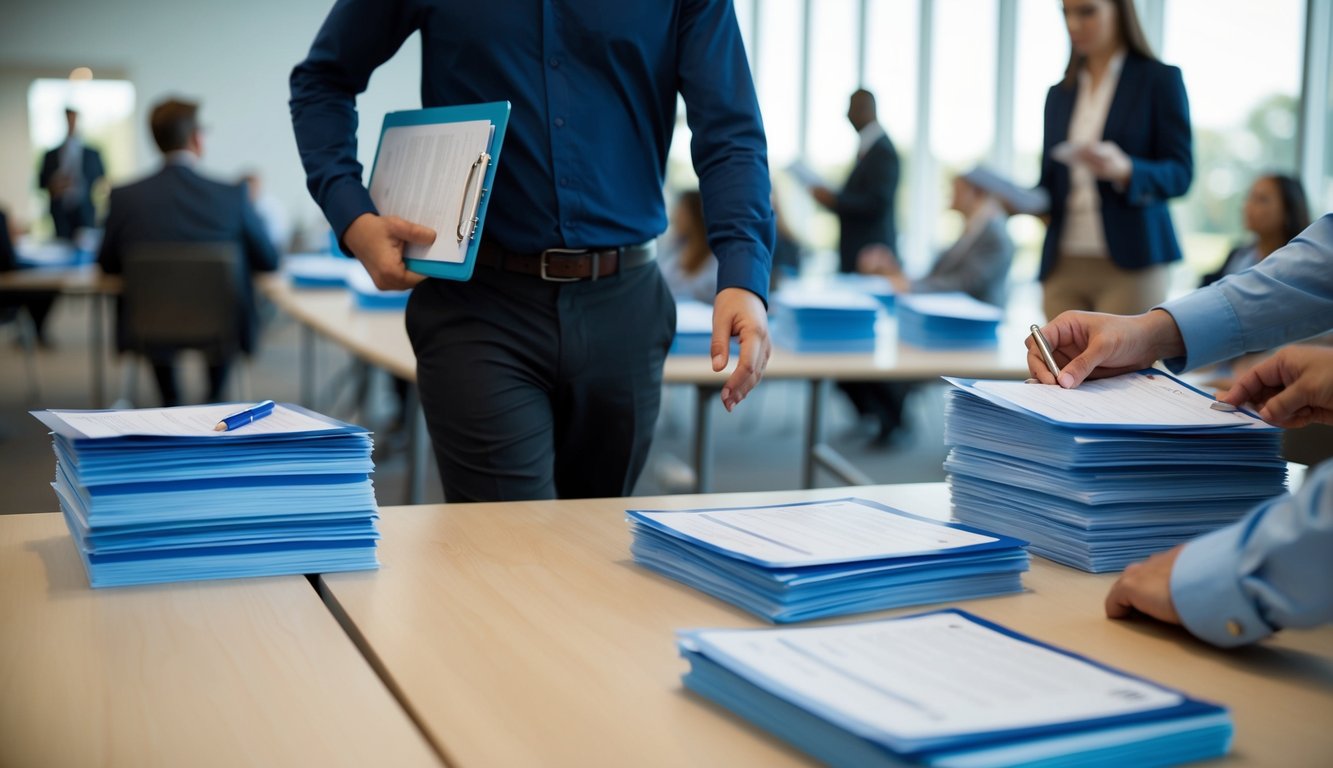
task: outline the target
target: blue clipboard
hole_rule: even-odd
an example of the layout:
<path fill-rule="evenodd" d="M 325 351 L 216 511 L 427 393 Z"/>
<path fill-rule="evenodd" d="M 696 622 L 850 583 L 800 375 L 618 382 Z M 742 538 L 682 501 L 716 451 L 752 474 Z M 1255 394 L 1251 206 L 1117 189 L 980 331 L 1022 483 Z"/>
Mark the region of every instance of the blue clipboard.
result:
<path fill-rule="evenodd" d="M 465 185 L 463 206 L 459 212 L 456 229 L 437 230 L 437 237 L 457 237 L 461 244 L 465 239 L 469 243 L 462 263 L 410 258 L 405 259 L 408 270 L 430 277 L 466 281 L 472 276 L 504 138 L 511 109 L 509 101 L 392 112 L 385 115 L 369 186 L 373 187 L 374 170 L 378 163 L 385 133 L 395 127 L 487 120 L 495 129 L 489 148 L 473 167 L 467 178 L 458 182 Z"/>

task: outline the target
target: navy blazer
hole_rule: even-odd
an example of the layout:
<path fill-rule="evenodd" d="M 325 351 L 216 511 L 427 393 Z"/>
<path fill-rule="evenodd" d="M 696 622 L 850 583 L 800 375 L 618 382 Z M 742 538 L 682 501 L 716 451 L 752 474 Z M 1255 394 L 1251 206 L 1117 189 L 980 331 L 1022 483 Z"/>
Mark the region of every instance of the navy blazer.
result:
<path fill-rule="evenodd" d="M 882 243 L 897 252 L 895 212 L 895 198 L 899 177 L 899 159 L 891 140 L 885 135 L 880 137 L 854 166 L 841 192 L 837 194 L 836 211 L 840 225 L 840 271 L 849 273 L 856 272 L 858 255 L 865 246 Z"/>
<path fill-rule="evenodd" d="M 248 197 L 244 186 L 224 183 L 205 178 L 186 165 L 169 163 L 153 176 L 112 190 L 99 259 L 102 270 L 109 274 L 120 274 L 126 252 L 134 244 L 146 242 L 232 242 L 240 244 L 242 255 L 240 286 L 242 306 L 241 346 L 245 352 L 252 351 L 257 321 L 251 276 L 254 271 L 271 271 L 277 267 L 278 255 Z M 124 352 L 128 347 L 121 308 L 118 312 L 117 348 Z"/>
<path fill-rule="evenodd" d="M 1133 171 L 1129 184 L 1121 191 L 1108 181 L 1097 181 L 1106 242 L 1112 262 L 1122 269 L 1134 270 L 1181 259 L 1181 253 L 1167 207 L 1167 200 L 1187 193 L 1193 177 L 1192 139 L 1187 97 L 1179 68 L 1131 53 L 1126 56 L 1105 124 L 1102 139 L 1116 143 L 1132 159 Z M 1051 157 L 1052 148 L 1065 140 L 1079 88 L 1057 84 L 1049 89 L 1045 107 L 1045 127 L 1040 184 L 1050 195 L 1050 221 L 1043 249 L 1039 278 L 1047 277 L 1056 264 L 1070 186 L 1069 168 Z"/>

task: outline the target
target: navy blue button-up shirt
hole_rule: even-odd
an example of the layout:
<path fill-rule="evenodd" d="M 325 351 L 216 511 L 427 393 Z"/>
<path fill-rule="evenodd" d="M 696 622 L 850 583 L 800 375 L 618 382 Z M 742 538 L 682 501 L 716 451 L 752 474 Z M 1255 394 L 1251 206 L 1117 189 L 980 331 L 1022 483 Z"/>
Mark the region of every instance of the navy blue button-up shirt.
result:
<path fill-rule="evenodd" d="M 357 161 L 355 96 L 365 90 L 372 72 L 395 53 L 408 36 L 419 30 L 422 42 L 422 102 L 428 107 L 508 100 L 513 106 L 483 236 L 512 251 L 534 253 L 551 247 L 582 248 L 622 246 L 652 239 L 667 226 L 662 189 L 679 94 L 683 96 L 693 138 L 691 150 L 705 205 L 709 242 L 719 262 L 718 288 L 742 287 L 766 298 L 774 233 L 764 132 L 740 34 L 729 0 L 338 0 L 317 35 L 308 56 L 291 74 L 291 112 L 309 189 L 339 236 L 360 215 L 374 211 Z"/>

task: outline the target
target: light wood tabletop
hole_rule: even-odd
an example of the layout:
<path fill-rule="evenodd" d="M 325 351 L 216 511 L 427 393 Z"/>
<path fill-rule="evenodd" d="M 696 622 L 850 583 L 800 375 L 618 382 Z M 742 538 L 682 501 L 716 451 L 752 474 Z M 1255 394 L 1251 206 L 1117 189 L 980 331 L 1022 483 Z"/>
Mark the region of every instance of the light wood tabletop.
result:
<path fill-rule="evenodd" d="M 89 586 L 72 540 L 59 514 L 0 514 L 0 766 L 297 766 L 440 765 L 436 754 L 335 621 L 304 576 L 93 590 Z"/>
<path fill-rule="evenodd" d="M 322 576 L 325 596 L 451 765 L 736 765 L 781 766 L 807 762 L 780 741 L 683 690 L 679 679 L 686 666 L 674 647 L 674 631 L 682 628 L 762 626 L 763 622 L 727 604 L 633 565 L 624 509 L 749 504 L 858 495 L 938 518 L 948 515 L 947 489 L 942 483 L 769 493 L 384 508 L 380 572 Z M 1024 633 L 1231 708 L 1237 728 L 1230 765 L 1333 765 L 1333 628 L 1282 634 L 1253 648 L 1227 652 L 1207 647 L 1178 628 L 1142 621 L 1105 620 L 1101 601 L 1115 576 L 1086 574 L 1035 558 L 1023 594 L 961 603 L 970 611 Z M 917 608 L 868 616 L 911 613 Z"/>

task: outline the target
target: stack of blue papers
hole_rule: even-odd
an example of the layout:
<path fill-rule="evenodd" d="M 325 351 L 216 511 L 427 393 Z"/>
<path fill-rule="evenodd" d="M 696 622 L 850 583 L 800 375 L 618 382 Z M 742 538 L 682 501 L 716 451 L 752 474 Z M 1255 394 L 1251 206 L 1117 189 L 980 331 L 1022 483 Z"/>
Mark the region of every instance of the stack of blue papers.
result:
<path fill-rule="evenodd" d="M 878 275 L 847 273 L 838 273 L 831 277 L 832 285 L 838 289 L 853 292 L 862 293 L 876 299 L 887 313 L 892 314 L 895 309 L 897 296 L 895 288 L 888 278 Z"/>
<path fill-rule="evenodd" d="M 954 516 L 958 520 L 1029 540 L 1033 553 L 1090 572 L 1112 571 L 1237 520 L 1260 502 L 1285 491 L 1286 466 L 1280 457 L 1280 432 L 1247 413 L 1212 410 L 1213 399 L 1161 371 L 1149 370 L 1086 383 L 1072 391 L 1049 385 L 948 379 L 957 386 L 947 395 L 944 440 L 952 448 L 945 465 L 951 489 Z"/>
<path fill-rule="evenodd" d="M 911 294 L 897 298 L 898 332 L 900 341 L 924 348 L 951 349 L 993 346 L 998 342 L 998 328 L 1004 314 L 1000 308 L 979 301 L 964 293 L 937 293 L 933 294 Z"/>
<path fill-rule="evenodd" d="M 683 679 L 685 686 L 831 766 L 898 766 L 908 764 L 961 767 L 1086 765 L 1105 766 L 1163 766 L 1223 756 L 1228 752 L 1233 726 L 1228 710 L 1037 641 L 959 610 L 947 610 L 891 620 L 803 629 L 697 630 L 680 633 L 677 645 L 691 666 Z"/>
<path fill-rule="evenodd" d="M 385 290 L 377 288 L 367 272 L 355 262 L 356 268 L 349 271 L 347 275 L 347 284 L 354 297 L 355 304 L 358 309 L 374 311 L 404 311 L 412 290 Z"/>
<path fill-rule="evenodd" d="M 340 288 L 345 286 L 349 275 L 354 269 L 363 271 L 357 261 L 341 256 L 334 256 L 318 254 L 289 255 L 283 259 L 283 270 L 289 277 L 293 286 L 303 288 Z"/>
<path fill-rule="evenodd" d="M 376 569 L 377 510 L 372 483 L 371 438 L 367 430 L 288 404 L 278 404 L 271 415 L 227 432 L 214 431 L 215 424 L 246 406 L 225 404 L 125 411 L 39 411 L 32 413 L 52 430 L 57 463 L 53 487 L 93 587 L 205 579 Z"/>
<path fill-rule="evenodd" d="M 702 302 L 690 300 L 678 300 L 676 304 L 676 330 L 669 353 L 679 355 L 694 355 L 707 356 L 710 352 L 713 324 L 713 307 Z"/>
<path fill-rule="evenodd" d="M 811 292 L 784 291 L 774 298 L 774 339 L 777 344 L 793 351 L 819 353 L 868 352 L 874 351 L 876 336 L 875 328 L 881 306 L 877 300 L 864 293 L 843 290 Z"/>
<path fill-rule="evenodd" d="M 635 562 L 776 623 L 789 622 L 928 603 L 998 595 L 1021 591 L 1021 573 L 1029 568 L 1024 542 L 967 526 L 927 519 L 863 499 L 841 499 L 773 506 L 684 510 L 629 511 L 633 537 L 632 552 Z"/>

